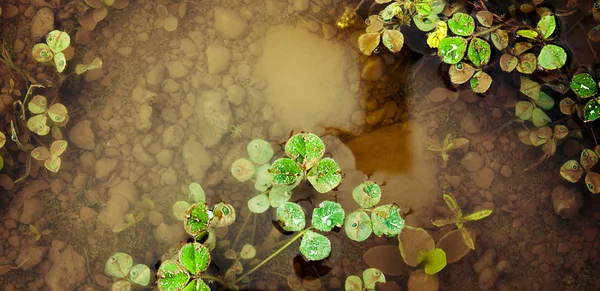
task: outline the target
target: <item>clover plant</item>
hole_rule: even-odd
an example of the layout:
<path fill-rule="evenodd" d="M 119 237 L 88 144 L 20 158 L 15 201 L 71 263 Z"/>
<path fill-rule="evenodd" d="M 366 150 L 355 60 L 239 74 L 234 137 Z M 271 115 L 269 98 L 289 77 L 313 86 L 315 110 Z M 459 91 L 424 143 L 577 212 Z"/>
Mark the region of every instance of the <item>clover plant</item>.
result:
<path fill-rule="evenodd" d="M 70 37 L 68 33 L 59 30 L 55 30 L 47 34 L 46 38 L 46 43 L 39 43 L 35 45 L 32 50 L 32 54 L 35 60 L 39 62 L 45 63 L 52 62 L 59 73 L 63 72 L 66 66 L 67 61 L 65 56 L 63 52 L 70 44 Z"/>
<path fill-rule="evenodd" d="M 133 260 L 131 256 L 125 253 L 117 252 L 108 259 L 105 265 L 105 272 L 112 277 L 117 278 L 119 281 L 114 282 L 111 290 L 116 291 L 121 291 L 132 290 L 132 284 L 142 286 L 146 286 L 149 284 L 151 275 L 150 269 L 144 264 L 139 264 L 133 265 Z"/>
<path fill-rule="evenodd" d="M 197 242 L 185 244 L 180 250 L 176 258 L 162 262 L 157 273 L 157 284 L 160 291 L 209 291 L 211 290 L 200 276 L 207 270 L 211 260 L 210 250 L 204 245 Z"/>
<path fill-rule="evenodd" d="M 590 73 L 586 72 L 579 72 L 574 74 L 569 85 L 570 89 L 574 92 L 577 98 L 585 103 L 584 105 L 568 97 L 561 100 L 560 105 L 560 109 L 563 114 L 570 115 L 574 113 L 578 113 L 579 117 L 586 123 L 594 121 L 600 118 L 600 105 L 599 101 L 600 97 L 594 97 L 598 92 L 598 87 L 600 87 L 600 82 L 596 82 Z"/>
<path fill-rule="evenodd" d="M 345 290 L 349 291 L 375 290 L 376 283 L 386 283 L 386 279 L 384 274 L 378 269 L 374 268 L 370 268 L 363 271 L 362 278 L 358 276 L 354 275 L 348 276 L 345 281 Z"/>
<path fill-rule="evenodd" d="M 566 180 L 572 183 L 577 183 L 582 177 L 584 172 L 587 172 L 585 178 L 585 184 L 588 190 L 594 194 L 600 193 L 600 174 L 590 170 L 599 162 L 600 146 L 597 146 L 593 149 L 585 149 L 581 151 L 580 157 L 579 161 L 575 160 L 569 160 L 560 167 L 560 175 Z"/>

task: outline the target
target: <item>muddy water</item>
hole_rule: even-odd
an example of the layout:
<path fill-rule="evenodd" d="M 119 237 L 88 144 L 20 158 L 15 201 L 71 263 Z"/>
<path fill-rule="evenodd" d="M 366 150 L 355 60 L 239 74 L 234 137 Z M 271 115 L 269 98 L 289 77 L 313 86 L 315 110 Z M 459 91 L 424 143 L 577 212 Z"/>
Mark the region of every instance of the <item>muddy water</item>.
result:
<path fill-rule="evenodd" d="M 172 203 L 187 199 L 189 182 L 202 183 L 210 205 L 223 201 L 233 204 L 238 214 L 235 225 L 217 232 L 221 244 L 214 252 L 212 275 L 222 277 L 232 262 L 222 255 L 232 242 L 255 244 L 258 260 L 266 257 L 291 236 L 280 235 L 272 225 L 274 211 L 248 217 L 247 200 L 256 194 L 251 183 L 240 183 L 229 174 L 232 161 L 246 155 L 246 144 L 255 137 L 269 140 L 282 157 L 279 144 L 287 139 L 289 132 L 310 131 L 322 135 L 329 153 L 342 166 L 344 181 L 333 194 L 319 195 L 305 184 L 294 194 L 308 213 L 323 199 L 339 201 L 349 213 L 357 208 L 349 192 L 367 178 L 382 185 L 382 203 L 398 203 L 407 214 L 407 225 L 426 228 L 436 239 L 446 232 L 431 225 L 431 220 L 448 216 L 441 194 L 452 193 L 466 213 L 483 208 L 495 210 L 491 217 L 468 226 L 476 232 L 476 249 L 459 261 L 449 265 L 439 274 L 440 290 L 477 290 L 488 280 L 500 290 L 596 290 L 598 265 L 597 201 L 592 197 L 579 216 L 565 221 L 554 213 L 550 194 L 560 183 L 552 160 L 529 173 L 523 170 L 538 158 L 539 152 L 518 142 L 516 126 L 501 127 L 513 118 L 503 102 L 517 91 L 507 79 L 508 87 L 496 88 L 485 98 L 461 90 L 459 100 L 435 105 L 425 97 L 432 89 L 445 85 L 438 72 L 439 62 L 435 56 L 381 54 L 371 59 L 358 54 L 352 32 L 333 29 L 334 21 L 348 3 L 323 0 L 216 2 L 168 2 L 169 11 L 180 23 L 173 33 L 158 25 L 157 3 L 141 0 L 120 11 L 110 11 L 110 17 L 99 24 L 94 38 L 76 47 L 83 52 L 92 51 L 104 59 L 104 73 L 97 81 L 70 83 L 77 94 L 74 100 L 65 100 L 72 117 L 67 133 L 70 143 L 59 175 L 36 173 L 8 195 L 2 211 L 1 290 L 109 290 L 115 280 L 104 272 L 105 261 L 115 252 L 126 252 L 155 271 L 154 266 L 171 247 L 188 239 L 180 223 L 173 215 Z M 355 244 L 341 232 L 329 236 L 333 246 L 332 256 L 319 265 L 305 265 L 298 259 L 297 242 L 251 276 L 245 290 L 289 290 L 288 277 L 300 281 L 307 290 L 341 290 L 346 276 L 359 274 L 371 265 L 387 271 L 387 290 L 404 290 L 411 269 L 400 261 L 396 239 L 374 238 Z M 445 168 L 438 154 L 428 150 L 430 139 L 441 139 L 449 133 L 469 139 L 471 143 L 452 153 Z M 502 259 L 512 265 L 500 278 L 483 274 L 482 269 L 494 269 Z M 112 231 L 125 221 L 127 213 L 142 219 L 121 232 Z M 16 35 L 31 46 L 26 33 Z M 576 52 L 586 47 L 575 42 Z M 41 233 L 32 235 L 31 224 Z"/>

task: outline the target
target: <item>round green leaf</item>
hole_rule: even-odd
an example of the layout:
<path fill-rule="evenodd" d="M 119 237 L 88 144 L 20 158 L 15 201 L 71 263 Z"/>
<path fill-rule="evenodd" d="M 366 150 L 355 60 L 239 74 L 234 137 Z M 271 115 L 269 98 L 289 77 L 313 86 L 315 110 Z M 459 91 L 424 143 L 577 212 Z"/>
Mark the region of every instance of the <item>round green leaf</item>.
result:
<path fill-rule="evenodd" d="M 265 164 L 261 166 L 260 166 L 257 171 L 255 185 L 255 189 L 261 192 L 267 191 L 272 184 L 272 177 L 270 173 L 269 172 L 270 164 Z"/>
<path fill-rule="evenodd" d="M 184 227 L 187 233 L 194 237 L 197 237 L 204 234 L 208 228 L 209 224 L 212 214 L 205 203 L 197 203 L 189 207 L 186 213 L 184 221 Z"/>
<path fill-rule="evenodd" d="M 59 53 L 66 49 L 70 44 L 70 37 L 68 33 L 62 31 L 56 30 L 49 32 L 46 38 L 46 42 L 51 50 L 55 53 Z"/>
<path fill-rule="evenodd" d="M 256 169 L 253 163 L 249 160 L 244 158 L 240 158 L 232 163 L 231 170 L 232 175 L 240 182 L 244 182 L 252 178 L 256 172 Z"/>
<path fill-rule="evenodd" d="M 269 172 L 272 176 L 272 179 L 274 186 L 289 186 L 293 188 L 299 183 L 303 176 L 302 170 L 292 159 L 286 158 L 281 158 L 276 160 L 270 167 Z"/>
<path fill-rule="evenodd" d="M 385 22 L 387 22 L 393 19 L 398 13 L 402 11 L 401 4 L 397 2 L 392 2 L 392 3 L 385 7 L 380 13 L 380 19 Z"/>
<path fill-rule="evenodd" d="M 588 98 L 593 96 L 597 93 L 598 89 L 596 83 L 591 75 L 587 73 L 580 73 L 574 75 L 570 84 L 570 88 L 574 91 L 576 95 L 582 98 Z"/>
<path fill-rule="evenodd" d="M 187 210 L 189 209 L 190 205 L 188 202 L 184 201 L 178 201 L 173 204 L 172 208 L 173 214 L 176 219 L 180 221 L 184 220 L 187 214 Z"/>
<path fill-rule="evenodd" d="M 189 281 L 190 277 L 188 272 L 178 261 L 172 260 L 165 260 L 160 266 L 157 273 L 157 283 L 159 290 L 164 291 L 179 291 L 183 289 Z"/>
<path fill-rule="evenodd" d="M 35 95 L 28 104 L 28 108 L 31 113 L 36 114 L 41 114 L 45 112 L 46 112 L 47 106 L 47 99 L 45 96 L 41 95 Z"/>
<path fill-rule="evenodd" d="M 470 83 L 472 90 L 476 93 L 485 93 L 490 87 L 492 82 L 492 78 L 488 74 L 483 71 L 477 71 L 473 76 L 470 81 Z"/>
<path fill-rule="evenodd" d="M 48 62 L 53 60 L 54 54 L 48 45 L 44 43 L 39 43 L 34 45 L 32 49 L 32 55 L 36 61 L 41 62 Z"/>
<path fill-rule="evenodd" d="M 542 68 L 549 70 L 553 70 L 558 69 L 564 66 L 566 62 L 567 58 L 567 54 L 565 50 L 561 47 L 553 44 L 548 44 L 543 47 L 538 57 L 538 62 Z"/>
<path fill-rule="evenodd" d="M 363 271 L 363 279 L 365 287 L 368 290 L 375 290 L 375 284 L 378 283 L 386 283 L 385 275 L 378 269 L 374 268 L 370 268 Z"/>
<path fill-rule="evenodd" d="M 593 99 L 593 100 L 588 101 L 584 108 L 583 115 L 584 122 L 589 122 L 594 121 L 600 118 L 600 104 L 597 99 Z"/>
<path fill-rule="evenodd" d="M 190 199 L 197 203 L 205 203 L 206 201 L 206 196 L 204 191 L 201 185 L 197 183 L 193 182 L 189 184 L 189 193 L 188 195 Z"/>
<path fill-rule="evenodd" d="M 345 291 L 362 291 L 363 289 L 363 284 L 361 278 L 357 276 L 353 275 L 349 276 L 348 276 L 345 281 Z"/>
<path fill-rule="evenodd" d="M 318 207 L 313 210 L 312 221 L 312 225 L 315 229 L 327 232 L 336 227 L 340 227 L 344 224 L 345 213 L 341 205 L 338 203 L 331 201 L 323 201 Z"/>
<path fill-rule="evenodd" d="M 485 65 L 489 62 L 491 53 L 491 48 L 488 42 L 478 37 L 474 37 L 470 42 L 468 48 L 468 57 L 475 66 L 478 67 Z"/>
<path fill-rule="evenodd" d="M 308 230 L 303 236 L 299 249 L 302 254 L 306 259 L 308 261 L 315 261 L 322 260 L 329 256 L 331 249 L 331 244 L 330 240 L 326 237 L 318 233 Z"/>
<path fill-rule="evenodd" d="M 380 236 L 385 235 L 389 237 L 398 235 L 404 227 L 405 223 L 404 219 L 400 216 L 400 207 L 395 204 L 387 204 L 375 208 L 372 212 L 371 217 L 373 231 L 376 236 Z"/>
<path fill-rule="evenodd" d="M 440 41 L 438 49 L 438 54 L 442 59 L 443 62 L 449 64 L 455 64 L 461 61 L 464 56 L 465 52 L 467 48 L 467 41 L 460 37 L 446 37 Z"/>
<path fill-rule="evenodd" d="M 534 106 L 531 102 L 527 101 L 518 101 L 515 107 L 515 115 L 521 119 L 522 120 L 530 120 L 532 115 L 532 112 L 534 108 Z"/>
<path fill-rule="evenodd" d="M 201 279 L 195 279 L 185 286 L 185 288 L 181 291 L 211 291 L 210 287 Z"/>
<path fill-rule="evenodd" d="M 274 151 L 271 145 L 267 141 L 260 139 L 256 139 L 252 141 L 247 145 L 247 151 L 252 161 L 259 165 L 267 163 L 274 155 Z"/>
<path fill-rule="evenodd" d="M 58 72 L 61 73 L 63 72 L 66 66 L 66 59 L 65 55 L 61 52 L 57 53 L 55 53 L 54 56 L 53 61 L 54 59 L 54 64 Z"/>
<path fill-rule="evenodd" d="M 537 100 L 535 100 L 535 104 L 539 107 L 545 110 L 550 110 L 554 105 L 554 99 L 544 92 L 540 92 L 539 96 Z"/>
<path fill-rule="evenodd" d="M 47 124 L 47 119 L 46 115 L 42 114 L 38 115 L 35 115 L 28 120 L 27 123 L 27 127 L 32 131 L 41 136 L 48 134 L 50 130 L 50 128 Z"/>
<path fill-rule="evenodd" d="M 194 243 L 187 243 L 180 249 L 179 254 L 179 260 L 182 266 L 183 266 L 193 275 L 197 275 L 206 270 L 211 261 L 210 252 L 208 248 L 202 244 L 196 242 Z"/>
<path fill-rule="evenodd" d="M 243 259 L 251 259 L 255 257 L 256 255 L 256 250 L 253 246 L 249 244 L 245 244 L 242 248 L 241 252 L 240 253 L 240 257 Z"/>
<path fill-rule="evenodd" d="M 426 255 L 424 270 L 426 274 L 431 275 L 435 274 L 442 270 L 447 264 L 446 257 L 446 253 L 440 248 L 435 248 Z"/>
<path fill-rule="evenodd" d="M 287 188 L 283 187 L 273 187 L 269 192 L 269 202 L 272 208 L 273 207 L 278 207 L 283 203 L 289 201 L 292 195 L 292 191 Z"/>
<path fill-rule="evenodd" d="M 431 10 L 430 14 L 433 15 L 439 14 L 443 12 L 445 8 L 446 2 L 445 0 L 430 0 L 428 1 L 427 1 L 431 8 Z"/>
<path fill-rule="evenodd" d="M 432 31 L 435 27 L 436 22 L 439 21 L 439 17 L 437 15 L 433 14 L 429 14 L 428 16 L 424 17 L 423 17 L 416 15 L 412 18 L 415 25 L 418 29 L 424 32 Z"/>
<path fill-rule="evenodd" d="M 128 274 L 131 269 L 133 265 L 133 260 L 131 256 L 125 253 L 118 252 L 109 257 L 105 265 L 105 271 L 108 275 L 119 278 L 124 278 Z"/>
<path fill-rule="evenodd" d="M 303 210 L 298 204 L 291 202 L 285 202 L 278 207 L 276 212 L 277 220 L 281 226 L 285 231 L 299 231 L 305 228 L 305 215 Z"/>
<path fill-rule="evenodd" d="M 517 35 L 523 37 L 530 39 L 536 39 L 538 36 L 539 35 L 537 31 L 533 30 L 520 30 L 516 32 Z"/>
<path fill-rule="evenodd" d="M 469 15 L 461 12 L 458 12 L 454 14 L 452 18 L 448 20 L 448 25 L 451 31 L 455 34 L 459 36 L 469 36 L 474 33 L 475 26 L 475 22 L 473 18 Z"/>
<path fill-rule="evenodd" d="M 300 165 L 302 169 L 307 170 L 311 168 L 322 158 L 325 151 L 325 146 L 322 140 L 317 135 L 310 133 L 300 133 L 292 136 L 287 142 L 285 146 L 285 151 L 287 156 Z"/>
<path fill-rule="evenodd" d="M 418 15 L 425 16 L 429 15 L 431 13 L 431 9 L 432 10 L 430 5 L 426 3 L 416 3 L 415 6 L 416 11 Z"/>
<path fill-rule="evenodd" d="M 130 275 L 130 280 L 134 283 L 142 286 L 146 286 L 149 284 L 150 280 L 151 273 L 149 267 L 143 264 L 137 264 L 131 268 Z"/>
<path fill-rule="evenodd" d="M 360 242 L 365 240 L 371 235 L 372 231 L 372 225 L 371 220 L 368 214 L 365 211 L 360 210 L 353 212 L 346 216 L 344 229 L 347 236 L 352 240 Z"/>
<path fill-rule="evenodd" d="M 256 213 L 262 213 L 268 210 L 270 206 L 269 198 L 266 194 L 262 193 L 248 200 L 248 207 L 251 212 Z"/>
<path fill-rule="evenodd" d="M 546 15 L 541 18 L 537 25 L 537 29 L 541 32 L 543 38 L 546 39 L 550 37 L 554 32 L 556 29 L 556 23 L 555 16 L 551 14 L 547 15 Z"/>
<path fill-rule="evenodd" d="M 551 122 L 551 119 L 539 108 L 534 108 L 532 112 L 532 120 L 533 124 L 537 127 L 541 127 Z"/>
<path fill-rule="evenodd" d="M 308 173 L 307 178 L 316 190 L 320 193 L 325 193 L 331 191 L 341 183 L 341 170 L 339 166 L 332 158 L 326 158 L 319 161 Z"/>
<path fill-rule="evenodd" d="M 369 208 L 374 206 L 379 203 L 381 196 L 381 190 L 378 184 L 371 181 L 365 181 L 359 185 L 353 190 L 352 195 L 354 199 L 358 204 L 362 208 Z"/>
<path fill-rule="evenodd" d="M 214 227 L 223 227 L 231 225 L 235 222 L 236 215 L 235 210 L 232 205 L 222 202 L 220 202 L 214 206 L 212 211 L 213 215 L 213 218 L 210 224 Z"/>

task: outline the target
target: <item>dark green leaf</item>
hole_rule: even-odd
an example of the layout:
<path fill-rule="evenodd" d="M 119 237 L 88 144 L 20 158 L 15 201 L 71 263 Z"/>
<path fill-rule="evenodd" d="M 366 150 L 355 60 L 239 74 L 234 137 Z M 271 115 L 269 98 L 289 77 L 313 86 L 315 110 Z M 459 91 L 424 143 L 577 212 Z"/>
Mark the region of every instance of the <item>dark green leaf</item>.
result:
<path fill-rule="evenodd" d="M 313 210 L 312 221 L 312 225 L 315 229 L 327 232 L 336 227 L 340 227 L 344 224 L 345 213 L 341 205 L 338 203 L 326 200 L 321 203 L 318 207 Z"/>
<path fill-rule="evenodd" d="M 464 56 L 465 52 L 467 48 L 467 41 L 460 37 L 447 37 L 440 41 L 438 49 L 438 54 L 442 59 L 443 62 L 449 64 L 455 64 L 461 61 Z"/>

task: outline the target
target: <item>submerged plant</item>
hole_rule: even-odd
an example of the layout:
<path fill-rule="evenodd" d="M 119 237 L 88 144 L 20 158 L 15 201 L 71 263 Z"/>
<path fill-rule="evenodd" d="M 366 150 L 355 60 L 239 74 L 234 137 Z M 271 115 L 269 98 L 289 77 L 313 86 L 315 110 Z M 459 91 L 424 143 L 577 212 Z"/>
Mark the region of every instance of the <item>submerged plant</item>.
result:
<path fill-rule="evenodd" d="M 446 257 L 446 253 L 443 249 L 436 247 L 432 237 L 425 229 L 406 226 L 403 232 L 398 235 L 399 249 L 404 262 L 411 267 L 421 267 L 427 275 L 434 275 L 441 271 L 447 265 Z"/>
<path fill-rule="evenodd" d="M 429 145 L 428 150 L 437 153 L 441 156 L 442 160 L 442 168 L 446 167 L 450 157 L 448 152 L 458 149 L 467 144 L 469 140 L 465 138 L 456 138 L 451 134 L 447 134 L 443 141 L 432 139 L 428 140 Z"/>
<path fill-rule="evenodd" d="M 31 151 L 31 156 L 35 159 L 39 161 L 44 161 L 45 168 L 52 172 L 56 173 L 60 168 L 62 159 L 61 161 L 60 155 L 66 150 L 67 146 L 67 141 L 63 140 L 56 140 L 51 144 L 50 149 L 43 147 L 37 147 Z"/>
<path fill-rule="evenodd" d="M 66 66 L 67 61 L 65 56 L 63 52 L 70 44 L 70 37 L 68 33 L 58 30 L 54 30 L 49 33 L 46 37 L 46 43 L 39 43 L 35 45 L 32 50 L 32 54 L 35 60 L 39 62 L 46 63 L 52 62 L 59 73 L 63 72 Z"/>
<path fill-rule="evenodd" d="M 593 149 L 585 149 L 581 151 L 580 157 L 579 161 L 575 160 L 570 160 L 564 163 L 560 168 L 560 175 L 566 180 L 572 183 L 577 183 L 582 177 L 584 172 L 587 172 L 585 179 L 585 184 L 588 190 L 594 194 L 600 193 L 600 174 L 590 170 L 599 162 L 600 146 L 597 146 Z"/>
<path fill-rule="evenodd" d="M 125 253 L 117 252 L 108 259 L 105 265 L 105 272 L 110 276 L 118 279 L 118 281 L 114 282 L 111 290 L 116 291 L 127 291 L 132 290 L 132 283 L 141 286 L 146 286 L 149 284 L 151 275 L 150 269 L 144 264 L 139 264 L 133 265 L 133 260 L 131 256 Z"/>
<path fill-rule="evenodd" d="M 34 115 L 27 120 L 27 126 L 29 130 L 41 136 L 48 134 L 51 130 L 54 137 L 58 139 L 63 138 L 59 128 L 65 126 L 69 119 L 67 108 L 62 103 L 55 103 L 48 107 L 48 102 L 46 97 L 42 95 L 35 95 L 27 105 L 28 110 Z"/>
<path fill-rule="evenodd" d="M 584 101 L 585 105 L 579 103 L 568 97 L 564 98 L 560 103 L 560 109 L 563 114 L 570 115 L 577 113 L 583 122 L 587 123 L 592 122 L 600 118 L 600 105 L 599 101 L 600 97 L 594 97 L 598 92 L 598 87 L 600 87 L 600 82 L 596 82 L 590 73 L 586 72 L 580 72 L 573 75 L 572 79 L 569 85 L 571 90 L 574 92 L 578 99 Z"/>
<path fill-rule="evenodd" d="M 554 106 L 554 100 L 547 94 L 542 91 L 540 84 L 525 77 L 521 76 L 520 92 L 529 97 L 532 101 L 517 101 L 515 108 L 515 115 L 524 121 L 530 121 L 537 127 L 542 127 L 552 121 L 542 109 L 549 110 Z"/>
<path fill-rule="evenodd" d="M 378 269 L 374 268 L 370 268 L 363 271 L 362 275 L 362 279 L 358 276 L 354 275 L 348 276 L 345 281 L 345 290 L 348 291 L 375 290 L 376 283 L 386 283 L 386 279 L 384 274 Z"/>

